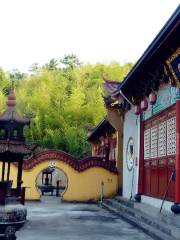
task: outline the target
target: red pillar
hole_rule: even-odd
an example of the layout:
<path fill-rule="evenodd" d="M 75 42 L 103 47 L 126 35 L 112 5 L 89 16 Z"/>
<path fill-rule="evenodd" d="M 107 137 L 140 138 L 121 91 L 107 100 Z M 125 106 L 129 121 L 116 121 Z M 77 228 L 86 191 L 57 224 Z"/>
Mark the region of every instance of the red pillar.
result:
<path fill-rule="evenodd" d="M 176 173 L 175 192 L 175 201 L 176 203 L 180 203 L 180 99 L 177 99 L 176 102 L 176 161 L 175 165 Z"/>

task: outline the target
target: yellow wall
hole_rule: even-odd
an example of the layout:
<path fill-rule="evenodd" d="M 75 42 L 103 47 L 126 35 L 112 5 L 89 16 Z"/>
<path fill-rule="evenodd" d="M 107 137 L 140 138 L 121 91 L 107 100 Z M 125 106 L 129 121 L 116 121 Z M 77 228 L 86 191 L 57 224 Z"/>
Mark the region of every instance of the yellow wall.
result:
<path fill-rule="evenodd" d="M 59 160 L 56 160 L 56 167 L 63 171 L 67 175 L 68 181 L 68 186 L 63 196 L 63 201 L 97 201 L 100 197 L 100 189 L 101 181 L 105 182 L 104 183 L 104 197 L 110 197 L 116 195 L 118 187 L 118 176 L 103 168 L 99 167 L 93 167 L 81 172 L 76 171 L 72 167 L 65 163 Z M 37 176 L 41 173 L 41 171 L 49 166 L 49 161 L 44 161 L 29 170 L 23 170 L 23 174 L 22 176 L 23 182 L 23 186 L 28 187 L 26 190 L 26 199 L 31 200 L 40 200 L 40 193 L 36 186 L 36 180 Z M 17 168 L 13 165 L 11 165 L 11 171 L 10 178 L 16 183 L 17 173 Z"/>

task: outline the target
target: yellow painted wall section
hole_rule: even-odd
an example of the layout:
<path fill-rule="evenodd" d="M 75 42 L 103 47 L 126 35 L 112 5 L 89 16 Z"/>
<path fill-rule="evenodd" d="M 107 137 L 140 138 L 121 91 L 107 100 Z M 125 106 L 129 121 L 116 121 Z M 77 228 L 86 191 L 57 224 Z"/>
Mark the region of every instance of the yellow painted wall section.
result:
<path fill-rule="evenodd" d="M 16 187 L 17 183 L 17 167 L 11 163 L 11 169 L 10 176 L 10 180 L 13 180 L 13 188 L 16 188 L 17 186 Z M 5 179 L 4 180 L 8 179 L 7 178 L 7 171 L 8 165 L 6 162 L 5 167 L 5 173 L 4 177 Z M 0 176 L 1 178 L 2 166 L 2 162 L 0 162 Z"/>
<path fill-rule="evenodd" d="M 68 181 L 68 185 L 66 190 L 63 196 L 63 200 L 66 201 L 82 202 L 91 201 L 97 201 L 100 197 L 101 190 L 100 186 L 102 181 L 104 182 L 104 197 L 111 197 L 117 194 L 118 186 L 118 175 L 100 167 L 92 167 L 84 171 L 80 172 L 77 171 L 67 164 L 57 159 L 56 164 L 56 168 L 60 169 L 66 174 Z M 39 191 L 36 186 L 36 180 L 37 176 L 41 173 L 41 171 L 49 166 L 49 161 L 43 161 L 35 166 L 29 170 L 23 170 L 22 181 L 23 179 L 23 186 L 27 187 L 26 192 L 26 200 L 40 200 L 41 195 Z M 15 165 L 11 165 L 11 169 L 10 178 L 15 184 L 17 176 L 17 169 Z"/>

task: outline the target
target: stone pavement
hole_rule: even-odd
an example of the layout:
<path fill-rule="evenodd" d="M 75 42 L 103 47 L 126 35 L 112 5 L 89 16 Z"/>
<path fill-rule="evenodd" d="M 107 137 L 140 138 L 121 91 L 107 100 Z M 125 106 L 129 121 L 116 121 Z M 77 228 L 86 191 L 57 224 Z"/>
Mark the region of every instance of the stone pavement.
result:
<path fill-rule="evenodd" d="M 18 240 L 86 240 L 132 240 L 141 240 L 145 239 L 148 240 L 152 240 L 152 238 L 148 236 L 140 230 L 132 226 L 126 222 L 106 210 L 103 209 L 94 204 L 79 204 L 61 203 L 59 199 L 55 197 L 45 196 L 42 202 L 30 202 L 26 204 L 28 211 L 28 221 L 24 226 L 16 235 Z"/>

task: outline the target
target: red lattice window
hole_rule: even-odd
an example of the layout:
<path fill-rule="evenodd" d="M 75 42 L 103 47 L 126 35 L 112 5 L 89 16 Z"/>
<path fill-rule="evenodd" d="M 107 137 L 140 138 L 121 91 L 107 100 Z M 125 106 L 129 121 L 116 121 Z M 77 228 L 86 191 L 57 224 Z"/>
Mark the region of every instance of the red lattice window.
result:
<path fill-rule="evenodd" d="M 176 140 L 176 123 L 175 110 L 175 106 L 173 106 L 144 122 L 144 171 L 143 169 L 144 175 L 144 184 L 143 182 L 144 190 L 144 194 L 148 195 L 153 197 L 162 198 L 164 193 L 170 176 L 172 172 L 175 167 Z M 174 200 L 174 182 L 172 182 L 166 199 Z"/>

